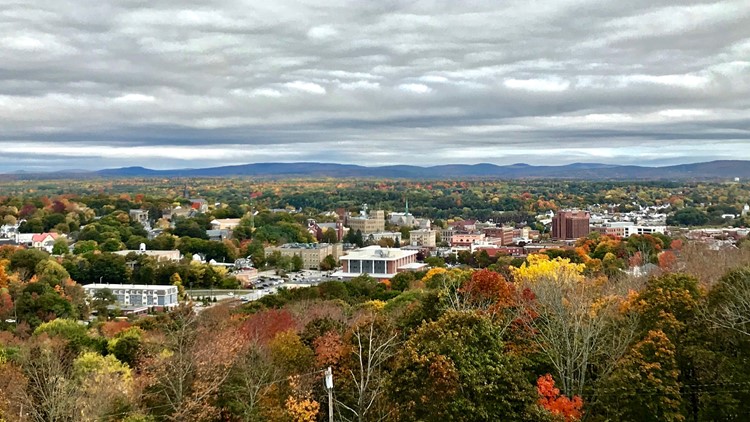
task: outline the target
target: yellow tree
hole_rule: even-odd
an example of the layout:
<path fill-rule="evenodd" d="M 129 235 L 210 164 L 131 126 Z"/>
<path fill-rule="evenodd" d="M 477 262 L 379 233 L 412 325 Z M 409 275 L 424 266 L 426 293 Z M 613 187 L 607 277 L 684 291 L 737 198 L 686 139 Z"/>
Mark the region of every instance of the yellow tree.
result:
<path fill-rule="evenodd" d="M 94 352 L 85 352 L 73 361 L 73 379 L 79 387 L 78 391 L 77 406 L 80 417 L 84 420 L 97 420 L 106 419 L 111 415 L 126 409 L 133 400 L 133 381 L 130 368 L 112 355 L 103 356 Z"/>
<path fill-rule="evenodd" d="M 563 393 L 569 396 L 584 396 L 584 388 L 591 385 L 591 367 L 597 367 L 597 376 L 608 374 L 622 355 L 635 334 L 636 322 L 620 313 L 618 308 L 624 299 L 609 290 L 612 286 L 583 277 L 584 265 L 571 263 L 568 259 L 556 258 L 551 260 L 544 255 L 530 255 L 527 263 L 512 271 L 518 290 L 531 290 L 534 295 L 526 295 L 527 318 L 523 319 L 533 342 L 554 367 Z M 591 395 L 586 399 L 591 400 Z"/>

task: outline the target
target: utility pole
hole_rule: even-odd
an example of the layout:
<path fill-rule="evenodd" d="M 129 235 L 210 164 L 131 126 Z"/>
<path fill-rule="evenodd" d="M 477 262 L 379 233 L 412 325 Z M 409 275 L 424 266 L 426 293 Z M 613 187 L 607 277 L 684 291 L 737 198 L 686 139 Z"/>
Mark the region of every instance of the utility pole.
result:
<path fill-rule="evenodd" d="M 333 392 L 333 378 L 332 369 L 329 365 L 325 372 L 325 385 L 328 392 L 329 416 L 329 422 L 334 422 Z"/>

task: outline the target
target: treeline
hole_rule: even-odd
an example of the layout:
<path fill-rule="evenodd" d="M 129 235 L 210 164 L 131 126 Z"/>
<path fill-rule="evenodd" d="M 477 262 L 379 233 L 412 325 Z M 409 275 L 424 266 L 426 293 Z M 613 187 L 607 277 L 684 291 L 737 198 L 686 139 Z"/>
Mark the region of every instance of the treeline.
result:
<path fill-rule="evenodd" d="M 331 179 L 319 180 L 283 180 L 207 179 L 176 180 L 171 182 L 141 180 L 93 181 L 71 181 L 64 195 L 58 195 L 59 189 L 50 189 L 43 183 L 33 189 L 0 198 L 0 219 L 7 223 L 22 219 L 27 219 L 23 230 L 30 232 L 55 229 L 61 232 L 76 231 L 76 225 L 90 222 L 93 217 L 136 208 L 147 210 L 152 219 L 158 220 L 163 210 L 174 206 L 191 207 L 188 199 L 182 196 L 185 185 L 189 185 L 188 194 L 200 197 L 202 192 L 209 204 L 221 203 L 220 207 L 211 207 L 211 218 L 241 218 L 251 210 L 288 209 L 302 209 L 303 218 L 313 217 L 324 218 L 319 214 L 342 208 L 356 213 L 365 202 L 373 209 L 402 212 L 408 199 L 411 212 L 417 216 L 445 220 L 458 218 L 532 223 L 531 217 L 541 212 L 573 207 L 584 208 L 597 204 L 614 206 L 613 211 L 624 212 L 636 210 L 640 207 L 670 205 L 670 213 L 685 209 L 670 220 L 671 225 L 729 225 L 738 226 L 750 224 L 747 215 L 742 215 L 744 205 L 750 202 L 750 188 L 747 183 L 603 182 L 544 180 L 499 181 L 491 180 L 447 181 L 398 181 L 386 180 L 344 181 Z M 85 205 L 86 212 L 71 206 L 71 202 Z M 95 195 L 88 193 L 97 190 L 103 192 Z M 295 216 L 296 223 L 305 223 Z M 128 192 L 142 192 L 133 196 Z M 280 234 L 270 233 L 272 238 Z M 199 223 L 205 228 L 204 220 Z"/>
<path fill-rule="evenodd" d="M 173 312 L 127 322 L 98 319 L 87 326 L 76 323 L 76 293 L 61 267 L 50 260 L 38 262 L 33 281 L 22 281 L 12 256 L 2 265 L 7 294 L 17 303 L 51 294 L 69 305 L 50 308 L 36 321 L 8 324 L 0 339 L 0 416 L 10 420 L 65 420 L 328 421 L 328 394 L 323 383 L 323 370 L 333 368 L 335 420 L 412 420 L 622 421 L 747 420 L 750 416 L 750 314 L 750 250 L 747 245 L 721 254 L 688 242 L 670 250 L 675 260 L 656 259 L 660 266 L 649 276 L 633 276 L 617 270 L 608 276 L 604 263 L 621 254 L 647 259 L 649 245 L 662 248 L 663 239 L 641 240 L 633 244 L 593 238 L 580 240 L 574 255 L 537 254 L 514 266 L 499 260 L 486 269 L 434 268 L 424 272 L 402 274 L 384 283 L 363 275 L 349 282 L 327 282 L 313 287 L 287 290 L 246 305 L 226 302 L 196 314 L 188 304 Z"/>

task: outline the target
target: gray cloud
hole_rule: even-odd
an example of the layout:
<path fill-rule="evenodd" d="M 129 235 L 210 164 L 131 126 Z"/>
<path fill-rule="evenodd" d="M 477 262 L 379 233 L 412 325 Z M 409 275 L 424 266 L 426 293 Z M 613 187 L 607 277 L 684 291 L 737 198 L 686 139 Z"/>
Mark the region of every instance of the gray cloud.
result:
<path fill-rule="evenodd" d="M 0 0 L 0 171 L 144 165 L 157 168 L 208 166 L 249 162 L 313 160 L 367 164 L 477 162 L 551 164 L 585 161 L 659 164 L 727 158 L 750 159 L 750 0 L 702 1 L 601 1 L 571 0 L 550 2 L 430 1 L 189 1 L 59 1 Z"/>

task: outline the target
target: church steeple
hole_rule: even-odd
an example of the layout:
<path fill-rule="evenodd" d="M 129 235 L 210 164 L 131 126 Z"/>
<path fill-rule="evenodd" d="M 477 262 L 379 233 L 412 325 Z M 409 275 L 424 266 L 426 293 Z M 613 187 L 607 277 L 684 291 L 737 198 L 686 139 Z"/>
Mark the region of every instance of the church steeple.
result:
<path fill-rule="evenodd" d="M 408 216 L 409 214 L 409 212 L 408 197 L 405 201 L 405 216 Z"/>

